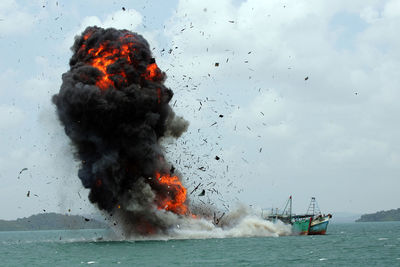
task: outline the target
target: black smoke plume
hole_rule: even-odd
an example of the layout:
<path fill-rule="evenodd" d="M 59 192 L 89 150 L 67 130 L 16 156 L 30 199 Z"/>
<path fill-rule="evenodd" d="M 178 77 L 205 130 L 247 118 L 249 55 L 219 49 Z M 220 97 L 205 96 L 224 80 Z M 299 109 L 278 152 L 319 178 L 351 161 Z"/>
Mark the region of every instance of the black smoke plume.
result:
<path fill-rule="evenodd" d="M 163 84 L 166 76 L 157 66 L 149 48 L 147 41 L 140 35 L 127 30 L 105 29 L 97 27 L 88 27 L 80 36 L 76 36 L 72 50 L 73 54 L 69 63 L 71 69 L 62 75 L 62 83 L 59 93 L 53 96 L 52 101 L 56 106 L 59 119 L 65 128 L 65 133 L 71 140 L 76 152 L 76 156 L 81 162 L 78 175 L 84 187 L 90 189 L 89 198 L 100 209 L 119 219 L 115 222 L 121 224 L 127 234 L 138 234 L 154 233 L 167 229 L 170 225 L 167 218 L 173 214 L 187 215 L 186 203 L 176 209 L 171 206 L 160 206 L 184 191 L 179 185 L 171 186 L 161 182 L 156 173 L 168 176 L 173 168 L 165 159 L 162 148 L 159 143 L 160 139 L 167 135 L 178 137 L 187 129 L 187 122 L 181 118 L 176 118 L 169 104 L 174 92 Z"/>

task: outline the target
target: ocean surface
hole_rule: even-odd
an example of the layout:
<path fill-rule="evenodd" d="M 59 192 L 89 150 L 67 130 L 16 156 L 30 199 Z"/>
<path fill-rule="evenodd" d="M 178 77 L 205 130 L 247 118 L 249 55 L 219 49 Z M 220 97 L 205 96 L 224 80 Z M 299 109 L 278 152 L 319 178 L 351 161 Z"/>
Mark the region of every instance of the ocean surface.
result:
<path fill-rule="evenodd" d="M 270 237 L 194 239 L 168 240 L 105 241 L 111 234 L 109 230 L 37 231 L 0 232 L 0 266 L 80 266 L 84 265 L 107 266 L 256 266 L 400 266 L 400 222 L 386 222 L 384 223 L 351 223 L 347 224 L 331 223 L 326 236 L 292 236 Z"/>

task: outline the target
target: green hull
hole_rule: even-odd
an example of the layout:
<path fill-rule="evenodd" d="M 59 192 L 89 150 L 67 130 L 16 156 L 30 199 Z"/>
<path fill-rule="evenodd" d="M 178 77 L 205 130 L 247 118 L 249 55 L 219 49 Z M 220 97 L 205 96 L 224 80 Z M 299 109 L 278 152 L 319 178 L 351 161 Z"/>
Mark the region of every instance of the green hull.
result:
<path fill-rule="evenodd" d="M 292 225 L 292 230 L 294 234 L 299 235 L 307 235 L 309 231 L 310 227 L 311 220 L 310 218 L 307 218 L 303 219 L 295 220 Z"/>

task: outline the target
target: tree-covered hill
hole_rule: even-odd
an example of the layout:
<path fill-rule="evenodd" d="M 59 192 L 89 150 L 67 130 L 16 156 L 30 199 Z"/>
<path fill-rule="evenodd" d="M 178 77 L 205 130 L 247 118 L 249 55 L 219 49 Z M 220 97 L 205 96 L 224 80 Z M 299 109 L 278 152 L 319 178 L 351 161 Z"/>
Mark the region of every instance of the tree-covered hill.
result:
<path fill-rule="evenodd" d="M 0 220 L 0 231 L 7 231 L 40 230 L 46 230 L 69 229 L 86 229 L 109 228 L 106 224 L 95 220 L 86 218 L 82 216 L 76 215 L 66 215 L 54 213 L 40 213 L 42 214 L 33 215 L 29 217 L 25 218 L 20 218 L 16 220 Z"/>
<path fill-rule="evenodd" d="M 389 221 L 400 221 L 400 208 L 396 209 L 394 209 L 386 211 L 381 211 L 374 213 L 370 214 L 366 214 L 362 215 L 359 219 L 356 220 L 356 222 L 370 222 Z"/>

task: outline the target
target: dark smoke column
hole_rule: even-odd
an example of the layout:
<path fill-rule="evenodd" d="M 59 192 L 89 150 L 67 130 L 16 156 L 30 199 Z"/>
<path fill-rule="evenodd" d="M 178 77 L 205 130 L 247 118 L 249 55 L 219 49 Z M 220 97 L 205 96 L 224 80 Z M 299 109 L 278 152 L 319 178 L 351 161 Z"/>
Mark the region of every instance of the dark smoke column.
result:
<path fill-rule="evenodd" d="M 65 132 L 76 149 L 76 157 L 82 162 L 78 174 L 84 187 L 90 189 L 89 199 L 101 209 L 117 217 L 127 234 L 146 234 L 168 229 L 170 214 L 188 215 L 186 192 L 178 177 L 170 173 L 171 166 L 166 162 L 159 142 L 160 138 L 167 135 L 177 137 L 187 129 L 187 122 L 175 116 L 168 104 L 174 93 L 164 86 L 165 74 L 161 72 L 151 54 L 147 41 L 140 35 L 126 30 L 106 29 L 95 27 L 88 27 L 81 35 L 76 37 L 72 50 L 73 54 L 70 60 L 70 70 L 62 75 L 63 81 L 59 93 L 53 96 L 53 102 L 56 106 L 59 119 L 65 127 Z"/>

